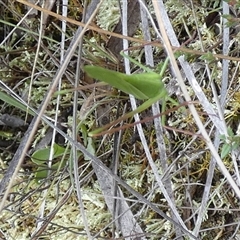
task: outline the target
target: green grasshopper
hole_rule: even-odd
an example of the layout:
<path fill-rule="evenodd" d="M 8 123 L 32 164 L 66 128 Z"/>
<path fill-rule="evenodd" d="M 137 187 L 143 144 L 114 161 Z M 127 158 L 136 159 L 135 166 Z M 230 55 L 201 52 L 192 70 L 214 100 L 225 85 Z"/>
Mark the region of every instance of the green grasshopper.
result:
<path fill-rule="evenodd" d="M 150 69 L 144 66 L 143 66 L 133 59 L 126 55 L 122 51 L 121 55 L 128 58 L 131 61 L 142 68 L 146 71 L 145 73 L 135 74 L 129 75 L 106 69 L 101 67 L 88 65 L 84 67 L 84 71 L 91 77 L 97 79 L 110 85 L 115 88 L 124 92 L 124 93 L 133 95 L 137 99 L 146 101 L 134 110 L 126 114 L 121 118 L 118 119 L 118 122 L 124 119 L 130 118 L 134 115 L 143 111 L 151 106 L 151 105 L 160 100 L 162 101 L 162 108 L 164 112 L 166 105 L 166 101 L 169 100 L 176 105 L 178 105 L 173 99 L 169 97 L 166 89 L 162 81 L 163 75 L 167 67 L 169 61 L 166 59 L 163 64 L 160 74 L 155 73 Z M 89 133 L 89 136 L 93 136 L 101 132 L 110 126 L 108 124 Z M 164 121 L 162 117 L 163 125 Z"/>

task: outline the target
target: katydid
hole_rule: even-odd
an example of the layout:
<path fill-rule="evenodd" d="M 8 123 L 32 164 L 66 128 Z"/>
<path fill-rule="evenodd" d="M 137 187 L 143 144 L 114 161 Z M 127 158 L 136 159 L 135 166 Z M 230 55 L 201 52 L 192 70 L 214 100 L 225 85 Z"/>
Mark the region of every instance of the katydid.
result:
<path fill-rule="evenodd" d="M 134 110 L 126 114 L 122 117 L 118 119 L 118 122 L 125 119 L 132 117 L 133 115 L 141 112 L 148 108 L 157 101 L 162 100 L 162 108 L 164 112 L 167 100 L 169 100 L 175 104 L 177 104 L 174 100 L 169 97 L 166 88 L 161 80 L 166 69 L 168 64 L 168 59 L 166 59 L 162 67 L 160 74 L 155 73 L 150 69 L 146 67 L 140 66 L 148 73 L 144 73 L 128 75 L 96 66 L 91 66 L 89 65 L 84 67 L 85 72 L 91 77 L 107 83 L 113 87 L 126 93 L 132 95 L 136 98 L 140 100 L 147 100 Z M 93 136 L 111 126 L 111 124 L 108 124 L 89 133 L 89 136 Z M 129 58 L 133 62 L 138 65 L 140 64 L 126 55 L 122 53 L 123 56 Z"/>

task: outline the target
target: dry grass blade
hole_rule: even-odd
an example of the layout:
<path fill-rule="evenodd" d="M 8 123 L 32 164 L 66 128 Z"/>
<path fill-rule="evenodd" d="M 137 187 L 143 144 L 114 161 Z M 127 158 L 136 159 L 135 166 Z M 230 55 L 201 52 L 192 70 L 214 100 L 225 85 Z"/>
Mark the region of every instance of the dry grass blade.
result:
<path fill-rule="evenodd" d="M 240 190 L 239 188 L 227 170 L 218 154 L 207 133 L 202 123 L 194 106 L 193 105 L 189 105 L 190 110 L 191 110 L 194 117 L 198 126 L 200 129 L 202 134 L 205 139 L 208 146 L 212 152 L 213 155 L 218 164 L 219 167 L 228 180 L 232 187 L 235 191 L 239 198 L 240 198 Z M 166 32 L 165 33 L 165 38 L 166 42 L 165 42 L 168 53 L 170 55 L 171 63 L 173 64 L 174 70 L 176 75 L 185 97 L 186 101 L 191 101 L 191 99 L 187 91 L 182 77 L 176 62 L 175 58 L 171 49 L 170 44 L 167 37 Z M 201 90 L 197 88 L 195 93 L 199 92 L 203 92 Z M 221 132 L 222 133 L 226 133 L 226 130 Z M 165 31 L 164 27 L 162 27 L 163 31 Z M 219 123 L 220 124 L 216 126 L 218 126 L 221 124 Z M 158 19 L 161 20 L 161 18 Z"/>
<path fill-rule="evenodd" d="M 0 197 L 0 239 L 7 239 L 135 239 L 165 240 L 170 239 L 194 239 L 213 240 L 240 239 L 239 220 L 240 216 L 239 183 L 240 179 L 239 162 L 240 130 L 239 55 L 237 32 L 240 12 L 236 1 L 226 2 L 206 0 L 200 1 L 170 0 L 166 1 L 118 0 L 90 0 L 36 1 L 30 0 L 0 1 L 0 103 Z M 131 113 L 137 106 L 139 111 L 135 118 Z M 127 91 L 131 84 L 139 91 Z M 135 94 L 137 100 L 125 93 Z M 125 73 L 139 75 L 126 77 Z M 124 59 L 120 51 L 128 54 Z M 160 72 L 161 86 L 157 80 Z M 129 86 L 119 81 L 129 81 Z M 27 107 L 31 112 L 26 118 Z M 224 14 L 219 14 L 221 6 Z M 166 58 L 172 61 L 167 65 Z M 111 86 L 101 82 L 109 82 Z M 165 120 L 160 121 L 164 114 Z"/>
<path fill-rule="evenodd" d="M 89 29 L 97 32 L 112 36 L 117 38 L 126 39 L 132 42 L 134 42 L 139 43 L 144 45 L 146 44 L 150 44 L 154 46 L 162 48 L 164 44 L 159 43 L 159 41 L 153 41 L 151 42 L 136 38 L 122 35 L 118 33 L 112 32 L 99 28 L 89 25 L 91 26 L 88 26 Z M 42 12 L 42 11 L 49 15 L 61 20 L 64 21 L 74 24 L 78 26 L 84 27 L 86 25 L 83 23 L 72 19 L 55 13 L 30 3 L 23 0 L 15 0 L 18 2 L 31 7 L 38 10 L 38 11 Z M 199 50 L 194 50 L 178 46 L 172 46 L 172 50 L 177 50 L 192 54 L 201 56 L 206 54 L 206 52 L 198 51 Z M 213 52 L 212 56 L 216 58 L 225 59 L 233 61 L 239 61 L 240 59 L 240 58 L 236 57 L 227 56 L 222 54 L 214 54 Z"/>

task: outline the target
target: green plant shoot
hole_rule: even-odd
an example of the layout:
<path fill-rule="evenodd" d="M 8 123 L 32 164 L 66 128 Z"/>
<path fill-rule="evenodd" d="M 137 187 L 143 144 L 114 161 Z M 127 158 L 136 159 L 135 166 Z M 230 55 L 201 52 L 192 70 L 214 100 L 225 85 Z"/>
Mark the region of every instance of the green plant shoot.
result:
<path fill-rule="evenodd" d="M 17 108 L 25 112 L 27 112 L 27 106 L 26 106 L 22 103 L 14 98 L 12 96 L 5 93 L 1 91 L 0 92 L 0 100 L 4 101 L 4 102 Z M 33 112 L 30 108 L 29 110 L 29 113 L 33 116 L 35 116 L 34 110 Z"/>
<path fill-rule="evenodd" d="M 91 77 L 107 83 L 113 87 L 124 92 L 125 93 L 133 95 L 136 98 L 140 100 L 147 100 L 136 109 L 124 115 L 124 119 L 130 118 L 134 115 L 143 111 L 159 100 L 162 100 L 163 112 L 165 109 L 166 100 L 170 100 L 172 102 L 177 105 L 175 101 L 169 97 L 166 89 L 162 81 L 161 81 L 164 73 L 167 67 L 168 59 L 166 59 L 162 67 L 160 74 L 155 73 L 150 69 L 143 66 L 123 53 L 122 54 L 123 56 L 128 58 L 132 62 L 141 67 L 148 72 L 144 73 L 136 74 L 129 75 L 106 69 L 101 67 L 88 65 L 84 67 L 85 72 Z M 89 133 L 89 136 L 93 136 L 96 134 L 101 132 L 106 129 L 109 125 L 99 128 Z M 162 118 L 163 123 L 164 125 L 164 121 Z"/>

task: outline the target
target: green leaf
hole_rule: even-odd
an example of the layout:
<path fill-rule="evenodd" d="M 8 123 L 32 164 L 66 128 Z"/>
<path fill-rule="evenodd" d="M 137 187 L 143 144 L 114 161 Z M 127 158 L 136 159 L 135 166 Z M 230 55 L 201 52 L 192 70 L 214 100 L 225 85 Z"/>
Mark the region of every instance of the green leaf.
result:
<path fill-rule="evenodd" d="M 222 146 L 221 154 L 221 158 L 225 158 L 230 152 L 231 148 L 231 144 L 227 144 L 227 143 Z"/>
<path fill-rule="evenodd" d="M 239 147 L 240 143 L 239 141 L 234 141 L 232 145 L 232 150 L 235 150 Z"/>
<path fill-rule="evenodd" d="M 39 165 L 43 164 L 44 163 L 49 160 L 50 152 L 51 148 L 50 146 L 43 149 L 38 150 L 33 153 L 31 157 L 31 160 L 35 163 Z M 53 159 L 63 155 L 66 149 L 56 144 L 54 144 L 54 152 Z"/>
<path fill-rule="evenodd" d="M 134 86 L 148 97 L 146 99 L 152 98 L 156 96 L 161 93 L 165 92 L 167 95 L 167 92 L 162 81 L 161 82 L 160 77 L 157 73 L 151 72 L 153 73 L 143 73 L 139 74 L 127 75 L 123 74 L 126 76 L 126 79 L 124 79 Z"/>
<path fill-rule="evenodd" d="M 13 106 L 25 112 L 27 111 L 27 107 L 25 105 L 18 101 L 16 99 L 9 95 L 1 91 L 0 92 L 0 99 L 6 103 L 8 103 L 8 104 Z M 31 110 L 30 109 L 28 110 L 30 114 L 34 116 L 36 114 Z"/>
<path fill-rule="evenodd" d="M 163 84 L 160 80 L 160 76 L 155 73 L 144 73 L 138 74 L 128 75 L 96 66 L 91 66 L 89 65 L 84 67 L 85 72 L 91 77 L 102 81 L 107 83 L 112 86 L 128 94 L 131 94 L 138 99 L 143 100 L 147 99 L 152 98 L 157 95 L 162 91 L 166 91 Z"/>
<path fill-rule="evenodd" d="M 88 142 L 87 136 L 88 136 L 87 128 L 85 124 L 81 124 L 81 126 L 80 126 L 83 139 L 84 143 L 84 146 L 86 146 Z"/>
<path fill-rule="evenodd" d="M 49 160 L 50 148 L 51 147 L 46 147 L 46 148 L 38 150 L 35 152 L 33 154 L 31 158 L 32 161 L 38 165 L 38 167 L 36 171 L 35 172 L 35 179 L 38 183 L 38 181 L 44 179 L 48 176 L 49 172 L 60 170 L 65 167 L 69 159 L 67 158 L 61 158 L 63 159 L 55 162 L 57 163 L 52 164 L 51 168 L 49 169 L 47 165 L 47 161 Z M 66 151 L 66 149 L 56 144 L 54 144 L 54 154 L 53 159 L 60 157 L 64 155 Z"/>
<path fill-rule="evenodd" d="M 220 139 L 226 141 L 226 135 L 222 134 L 221 136 L 220 134 Z"/>
<path fill-rule="evenodd" d="M 95 155 L 96 150 L 95 152 L 95 146 L 92 138 L 90 137 L 88 137 L 87 140 L 88 141 L 87 148 L 88 152 L 92 154 L 93 155 Z M 84 155 L 84 159 L 89 161 L 90 160 L 92 159 L 88 157 L 89 156 Z"/>
<path fill-rule="evenodd" d="M 107 83 L 112 86 L 128 94 L 132 95 L 136 98 L 142 100 L 147 100 L 134 110 L 126 114 L 114 122 L 115 125 L 118 121 L 122 121 L 133 116 L 133 115 L 141 112 L 148 108 L 153 104 L 161 99 L 162 101 L 162 108 L 165 112 L 166 100 L 170 100 L 172 103 L 177 104 L 174 100 L 169 97 L 166 88 L 161 80 L 164 73 L 167 67 L 168 63 L 168 58 L 166 58 L 159 74 L 154 73 L 151 69 L 141 65 L 141 66 L 147 73 L 137 74 L 128 75 L 103 68 L 95 66 L 85 66 L 84 69 L 87 74 L 91 77 Z M 98 134 L 106 129 L 112 125 L 110 123 L 89 133 L 88 136 L 92 137 Z M 138 62 L 121 52 L 121 55 L 127 58 L 138 66 L 140 66 Z M 163 116 L 162 120 L 162 124 L 165 125 L 165 120 Z"/>
<path fill-rule="evenodd" d="M 227 132 L 229 136 L 229 137 L 233 137 L 234 135 L 233 130 L 229 127 L 227 128 Z"/>
<path fill-rule="evenodd" d="M 46 167 L 45 167 L 39 166 L 41 167 L 38 167 L 35 173 L 35 180 L 38 181 L 46 178 L 48 174 L 48 171 Z"/>
<path fill-rule="evenodd" d="M 47 165 L 45 166 L 39 166 L 36 171 L 35 174 L 35 180 L 37 181 L 47 178 L 48 174 L 49 174 L 48 171 L 49 171 Z M 55 171 L 59 169 L 61 169 L 65 167 L 67 162 L 67 158 L 66 160 L 57 162 L 58 163 L 53 164 L 50 170 L 51 171 Z"/>

